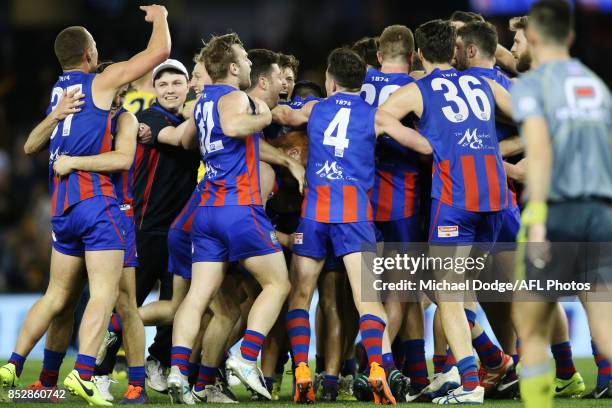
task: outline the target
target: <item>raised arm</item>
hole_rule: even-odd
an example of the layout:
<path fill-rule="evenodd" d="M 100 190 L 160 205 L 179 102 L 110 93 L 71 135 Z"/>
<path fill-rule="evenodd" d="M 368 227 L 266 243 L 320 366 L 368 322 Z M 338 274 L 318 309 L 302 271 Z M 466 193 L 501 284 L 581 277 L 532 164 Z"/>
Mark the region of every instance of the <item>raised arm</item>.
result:
<path fill-rule="evenodd" d="M 312 109 L 318 101 L 314 100 L 307 103 L 299 109 L 293 109 L 287 105 L 277 105 L 272 111 L 272 121 L 281 125 L 293 127 L 299 127 L 305 125 L 308 121 Z"/>
<path fill-rule="evenodd" d="M 257 107 L 257 111 L 253 113 L 246 93 L 242 92 L 231 92 L 221 97 L 218 103 L 218 108 L 220 121 L 220 125 L 225 135 L 229 137 L 245 137 L 261 130 L 270 124 L 272 117 L 269 109 L 266 103 L 254 97 Z"/>
<path fill-rule="evenodd" d="M 395 118 L 400 120 L 402 119 L 411 112 L 413 112 L 419 117 L 421 117 L 423 110 L 423 102 L 421 93 L 418 87 L 415 83 L 411 83 L 402 87 L 394 92 L 384 104 L 380 106 L 380 110 L 386 111 Z"/>
<path fill-rule="evenodd" d="M 300 163 L 280 150 L 272 146 L 264 140 L 262 138 L 259 142 L 259 150 L 260 160 L 269 164 L 282 166 L 287 168 L 291 173 L 294 178 L 298 181 L 300 193 L 303 193 L 303 189 L 305 182 L 305 169 Z"/>
<path fill-rule="evenodd" d="M 113 92 L 122 86 L 143 76 L 169 57 L 171 48 L 171 41 L 167 19 L 167 12 L 164 6 L 156 5 L 152 5 L 148 6 L 139 6 L 146 14 L 145 21 L 152 23 L 153 27 L 149 42 L 146 49 L 135 55 L 127 61 L 117 63 L 111 65 L 95 78 L 93 83 L 94 93 L 108 91 Z"/>
<path fill-rule="evenodd" d="M 501 119 L 504 122 L 508 123 L 512 123 L 512 104 L 510 94 L 505 88 L 496 82 L 488 78 L 485 78 L 489 85 L 493 93 L 497 110 L 503 115 L 501 118 L 498 116 L 497 120 Z"/>
<path fill-rule="evenodd" d="M 118 119 L 117 132 L 115 136 L 115 149 L 109 152 L 91 156 L 60 156 L 54 163 L 54 172 L 60 176 L 65 176 L 76 170 L 106 173 L 107 172 L 117 172 L 129 170 L 133 162 L 136 149 L 136 140 L 138 129 L 138 123 L 136 117 L 132 114 L 128 112 L 123 112 Z"/>
<path fill-rule="evenodd" d="M 44 149 L 49 142 L 52 134 L 54 130 L 61 120 L 65 119 L 68 115 L 77 113 L 81 111 L 80 106 L 85 102 L 81 99 L 86 95 L 80 93 L 78 89 L 74 89 L 69 92 L 64 91 L 57 104 L 44 120 L 39 123 L 30 133 L 24 145 L 24 152 L 29 155 L 37 153 Z"/>
<path fill-rule="evenodd" d="M 419 153 L 427 155 L 432 153 L 432 148 L 427 139 L 415 130 L 401 124 L 401 122 L 389 113 L 380 109 L 378 109 L 376 114 L 375 125 L 377 136 L 384 134 L 388 135 L 404 146 L 412 149 Z"/>
<path fill-rule="evenodd" d="M 495 53 L 496 63 L 506 71 L 514 75 L 517 75 L 516 65 L 516 61 L 514 57 L 510 51 L 502 45 L 498 44 Z"/>

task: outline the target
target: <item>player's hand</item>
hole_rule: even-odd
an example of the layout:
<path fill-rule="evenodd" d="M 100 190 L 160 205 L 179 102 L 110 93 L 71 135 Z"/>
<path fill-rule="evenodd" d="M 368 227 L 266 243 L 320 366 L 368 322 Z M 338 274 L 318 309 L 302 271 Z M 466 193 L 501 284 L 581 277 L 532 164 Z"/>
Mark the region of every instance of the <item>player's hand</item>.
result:
<path fill-rule="evenodd" d="M 278 105 L 271 110 L 272 117 L 272 121 L 281 125 L 286 125 L 287 120 L 286 119 L 293 109 L 290 106 L 286 105 Z"/>
<path fill-rule="evenodd" d="M 52 112 L 53 117 L 56 121 L 60 121 L 64 119 L 71 114 L 77 113 L 81 111 L 81 107 L 84 103 L 83 97 L 84 99 L 85 95 L 78 89 L 73 89 L 68 92 L 65 89 L 56 107 Z"/>
<path fill-rule="evenodd" d="M 188 101 L 184 104 L 181 110 L 181 116 L 186 120 L 192 117 L 194 112 L 195 103 L 196 103 L 198 99 L 193 99 L 195 100 Z"/>
<path fill-rule="evenodd" d="M 527 255 L 531 263 L 537 268 L 542 269 L 550 262 L 550 243 L 547 241 L 546 236 L 547 232 L 545 223 L 535 223 L 528 226 L 527 233 L 528 244 L 527 245 Z"/>
<path fill-rule="evenodd" d="M 164 6 L 153 4 L 154 5 L 142 6 L 138 7 L 147 14 L 145 16 L 145 21 L 151 23 L 159 19 L 166 19 L 168 14 L 166 9 Z"/>
<path fill-rule="evenodd" d="M 150 144 L 152 140 L 152 134 L 151 130 L 149 126 L 143 123 L 139 123 L 139 128 L 137 138 L 137 142 L 143 144 Z"/>
<path fill-rule="evenodd" d="M 290 159 L 288 169 L 294 178 L 298 181 L 300 194 L 303 194 L 305 183 L 306 185 L 305 174 L 305 169 L 299 162 L 294 159 Z"/>
<path fill-rule="evenodd" d="M 75 170 L 72 166 L 72 157 L 64 155 L 60 155 L 55 161 L 53 165 L 53 169 L 55 174 L 60 177 L 65 177 Z"/>

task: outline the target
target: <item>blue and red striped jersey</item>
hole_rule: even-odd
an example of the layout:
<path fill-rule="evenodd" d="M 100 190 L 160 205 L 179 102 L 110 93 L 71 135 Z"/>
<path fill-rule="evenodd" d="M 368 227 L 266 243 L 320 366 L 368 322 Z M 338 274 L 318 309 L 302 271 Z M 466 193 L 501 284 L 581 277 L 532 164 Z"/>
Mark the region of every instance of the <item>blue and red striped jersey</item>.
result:
<path fill-rule="evenodd" d="M 375 164 L 374 153 L 376 141 L 375 124 L 376 108 L 369 105 L 358 95 L 338 93 L 314 105 L 312 109 L 307 127 L 309 142 L 309 153 L 306 176 L 308 186 L 302 206 L 302 217 L 325 223 L 343 223 L 371 221 L 373 217 L 369 196 L 374 183 L 374 170 Z"/>
<path fill-rule="evenodd" d="M 192 194 L 187 202 L 179 214 L 172 223 L 170 228 L 179 229 L 187 233 L 191 233 L 193 219 L 195 215 L 195 212 L 199 205 L 201 200 L 201 196 L 200 185 L 197 185 Z"/>
<path fill-rule="evenodd" d="M 418 126 L 420 131 L 429 141 L 433 149 L 434 166 L 432 184 L 432 197 L 454 207 L 476 212 L 487 211 L 497 211 L 509 207 L 506 178 L 497 138 L 495 124 L 495 104 L 494 97 L 488 83 L 482 78 L 452 69 L 445 70 L 435 69 L 430 74 L 416 82 L 423 97 L 423 112 Z"/>
<path fill-rule="evenodd" d="M 114 189 L 109 175 L 100 173 L 81 171 L 76 171 L 61 179 L 53 174 L 53 164 L 56 158 L 61 155 L 78 156 L 89 156 L 104 153 L 111 150 L 111 119 L 109 111 L 98 108 L 94 105 L 92 97 L 92 82 L 96 74 L 88 74 L 83 72 L 72 71 L 63 73 L 53 87 L 50 105 L 47 110 L 47 115 L 56 107 L 64 91 L 78 89 L 85 95 L 80 113 L 70 115 L 58 123 L 51 136 L 49 147 L 50 154 L 49 163 L 49 177 L 50 191 L 52 198 L 52 217 L 61 215 L 74 204 L 92 197 L 101 195 L 111 197 L 115 197 Z"/>
<path fill-rule="evenodd" d="M 371 202 L 373 209 L 375 221 L 391 221 L 411 217 L 418 209 L 419 198 L 418 165 L 418 156 L 416 152 L 403 146 L 387 135 L 383 135 L 377 139 L 376 150 L 376 168 L 374 186 L 371 196 Z M 365 81 L 361 89 L 361 96 L 366 102 L 375 107 L 382 105 L 394 91 L 405 85 L 414 82 L 413 78 L 404 73 L 384 73 L 371 67 L 367 72 Z"/>
<path fill-rule="evenodd" d="M 134 216 L 133 207 L 133 194 L 132 192 L 135 163 L 133 163 L 127 171 L 112 173 L 111 177 L 115 190 L 117 200 L 122 209 L 130 216 Z M 118 118 L 124 113 L 129 111 L 122 106 L 111 119 L 111 134 L 113 138 L 113 150 L 115 147 L 115 137 L 117 133 Z"/>
<path fill-rule="evenodd" d="M 512 84 L 512 82 L 509 78 L 501 69 L 497 68 L 490 69 L 488 68 L 473 67 L 464 71 L 465 73 L 469 73 L 476 76 L 480 76 L 488 78 L 496 82 L 509 91 Z M 496 124 L 496 130 L 498 142 L 500 142 L 506 138 L 518 134 L 518 130 L 515 126 L 498 122 Z M 511 180 L 508 178 L 508 202 L 510 207 L 513 208 L 517 207 L 516 188 Z"/>
<path fill-rule="evenodd" d="M 259 180 L 259 139 L 263 134 L 259 132 L 243 138 L 231 137 L 226 136 L 221 128 L 218 109 L 218 102 L 221 97 L 237 89 L 228 85 L 207 85 L 196 105 L 194 117 L 198 131 L 201 156 L 206 169 L 201 190 L 201 199 L 200 206 L 249 205 L 262 205 Z"/>

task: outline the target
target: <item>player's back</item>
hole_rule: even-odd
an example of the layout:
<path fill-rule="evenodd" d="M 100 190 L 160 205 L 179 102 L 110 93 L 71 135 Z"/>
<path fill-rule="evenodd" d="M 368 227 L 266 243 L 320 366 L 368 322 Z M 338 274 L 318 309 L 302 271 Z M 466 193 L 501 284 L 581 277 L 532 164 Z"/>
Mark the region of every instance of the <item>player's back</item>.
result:
<path fill-rule="evenodd" d="M 403 146 L 387 135 L 383 135 L 377 139 L 376 150 L 376 174 L 374 190 L 371 197 L 375 221 L 386 221 L 395 220 L 412 216 L 417 209 L 418 197 L 418 156 L 416 152 Z M 373 68 L 369 68 L 363 85 L 361 89 L 361 96 L 366 102 L 375 107 L 382 105 L 392 93 L 401 87 L 414 82 L 413 78 L 406 73 L 384 73 Z"/>
<path fill-rule="evenodd" d="M 237 90 L 229 85 L 207 85 L 202 95 L 195 106 L 195 120 L 197 128 L 201 155 L 206 169 L 202 186 L 202 200 L 200 205 L 205 206 L 240 205 L 262 205 L 259 182 L 259 140 L 261 132 L 256 133 L 243 138 L 225 136 L 221 127 L 218 108 L 218 102 L 224 95 Z"/>
<path fill-rule="evenodd" d="M 443 70 L 435 69 L 427 76 L 416 82 L 423 97 L 423 111 L 419 124 L 419 130 L 433 144 L 434 170 L 432 185 L 432 197 L 452 206 L 470 211 L 498 211 L 508 206 L 506 177 L 496 135 L 495 118 L 495 101 L 491 89 L 485 79 L 453 69 Z"/>
<path fill-rule="evenodd" d="M 374 181 L 374 152 L 376 140 L 375 125 L 376 109 L 363 101 L 359 95 L 338 93 L 314 105 L 308 123 L 309 153 L 306 174 L 308 186 L 302 208 L 302 216 L 316 221 L 330 223 L 342 223 L 372 220 L 372 212 L 368 197 Z"/>
<path fill-rule="evenodd" d="M 88 74 L 80 71 L 63 72 L 54 86 L 47 114 L 54 109 L 65 90 L 79 89 L 85 96 L 79 113 L 70 115 L 58 123 L 51 136 L 49 148 L 50 152 L 49 167 L 50 190 L 52 195 L 52 215 L 60 215 L 71 206 L 83 200 L 100 195 L 114 197 L 115 193 L 109 176 L 105 174 L 81 171 L 77 171 L 62 179 L 54 175 L 53 168 L 53 163 L 59 155 L 80 156 L 89 156 L 111 151 L 111 118 L 108 110 L 104 110 L 95 106 L 92 96 L 92 82 L 96 74 Z"/>
<path fill-rule="evenodd" d="M 512 89 L 514 115 L 520 120 L 534 114 L 545 117 L 547 121 L 553 148 L 553 163 L 551 185 L 549 196 L 551 201 L 593 197 L 612 199 L 612 102 L 608 88 L 593 72 L 576 59 L 546 63 L 522 76 Z"/>

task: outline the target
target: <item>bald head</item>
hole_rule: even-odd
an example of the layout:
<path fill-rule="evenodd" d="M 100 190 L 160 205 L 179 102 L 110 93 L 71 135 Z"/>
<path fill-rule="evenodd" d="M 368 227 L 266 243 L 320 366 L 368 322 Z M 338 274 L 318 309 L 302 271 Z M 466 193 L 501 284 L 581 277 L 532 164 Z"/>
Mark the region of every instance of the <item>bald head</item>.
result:
<path fill-rule="evenodd" d="M 57 59 L 64 70 L 77 67 L 81 64 L 84 55 L 88 49 L 93 48 L 93 38 L 89 32 L 82 26 L 71 26 L 61 31 L 55 39 L 54 48 Z M 94 66 L 98 61 L 93 61 Z"/>

